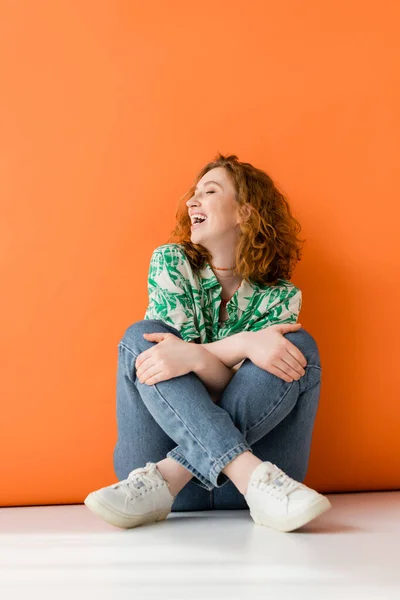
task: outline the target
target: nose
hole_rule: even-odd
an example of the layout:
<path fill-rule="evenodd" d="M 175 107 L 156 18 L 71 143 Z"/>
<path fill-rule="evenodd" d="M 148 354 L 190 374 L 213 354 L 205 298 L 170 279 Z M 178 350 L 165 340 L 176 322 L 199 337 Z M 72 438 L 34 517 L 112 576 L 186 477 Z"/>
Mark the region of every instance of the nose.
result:
<path fill-rule="evenodd" d="M 186 203 L 186 205 L 189 209 L 192 205 L 193 204 L 198 205 L 198 201 L 193 195 L 193 197 L 189 199 Z"/>

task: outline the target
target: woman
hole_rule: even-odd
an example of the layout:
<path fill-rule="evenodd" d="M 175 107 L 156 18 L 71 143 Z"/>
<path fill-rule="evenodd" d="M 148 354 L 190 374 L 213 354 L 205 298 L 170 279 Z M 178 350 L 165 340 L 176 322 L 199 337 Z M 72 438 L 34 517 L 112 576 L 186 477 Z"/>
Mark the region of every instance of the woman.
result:
<path fill-rule="evenodd" d="M 144 318 L 128 328 L 118 346 L 117 401 L 118 440 L 114 452 L 114 466 L 119 482 L 90 493 L 85 500 L 86 506 L 109 523 L 125 528 L 165 519 L 170 512 L 217 509 L 248 509 L 254 522 L 281 531 L 293 531 L 332 507 L 327 498 L 302 484 L 307 471 L 313 427 L 320 395 L 321 369 L 318 348 L 313 338 L 296 322 L 301 306 L 301 291 L 289 282 L 294 266 L 301 257 L 300 225 L 292 215 L 288 203 L 267 174 L 248 163 L 239 162 L 237 156 L 218 156 L 201 170 L 178 211 L 172 242 L 156 248 L 151 258 L 148 281 L 149 303 Z"/>

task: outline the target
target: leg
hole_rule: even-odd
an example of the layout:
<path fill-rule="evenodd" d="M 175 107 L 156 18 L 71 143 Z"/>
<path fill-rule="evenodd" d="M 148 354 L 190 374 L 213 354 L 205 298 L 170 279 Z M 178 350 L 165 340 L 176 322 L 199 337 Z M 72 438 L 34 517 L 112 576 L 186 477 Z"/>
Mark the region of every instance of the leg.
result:
<path fill-rule="evenodd" d="M 307 359 L 306 374 L 297 381 L 289 383 L 257 367 L 247 359 L 225 389 L 220 402 L 252 447 L 254 455 L 262 461 L 269 460 L 285 471 L 290 477 L 302 482 L 307 471 L 313 428 L 319 402 L 321 383 L 321 368 L 318 348 L 312 337 L 303 329 L 297 332 L 286 334 L 291 342 L 299 348 Z M 213 489 L 212 502 L 213 508 L 230 509 L 248 508 L 246 501 L 232 481 L 225 479 L 220 487 Z M 252 468 L 251 463 L 246 474 L 238 468 L 236 483 L 250 477 Z M 224 469 L 223 473 L 233 478 L 232 469 L 239 460 L 235 459 Z M 260 426 L 268 433 L 259 439 Z"/>
<path fill-rule="evenodd" d="M 302 351 L 307 357 L 309 369 L 301 380 L 287 384 L 283 389 L 275 383 L 277 379 L 280 385 L 286 383 L 274 376 L 266 398 L 255 392 L 262 387 L 258 379 L 254 380 L 255 374 L 264 377 L 270 374 L 254 365 L 250 361 L 246 361 L 241 370 L 243 375 L 245 365 L 251 377 L 247 377 L 247 386 L 243 386 L 240 403 L 234 401 L 226 404 L 227 411 L 215 405 L 207 393 L 196 403 L 181 402 L 187 390 L 161 390 L 168 393 L 168 399 L 156 388 L 167 382 L 145 387 L 157 392 L 166 406 L 159 402 L 157 394 L 139 394 L 139 404 L 143 403 L 153 408 L 152 418 L 169 438 L 181 443 L 181 447 L 173 448 L 168 453 L 177 452 L 178 457 L 183 457 L 189 471 L 194 472 L 204 485 L 215 485 L 217 492 L 226 489 L 230 505 L 222 505 L 224 500 L 215 507 L 212 502 L 210 508 L 243 508 L 236 505 L 226 483 L 230 484 L 226 472 L 230 472 L 232 481 L 239 476 L 233 466 L 241 458 L 253 452 L 251 445 L 246 448 L 249 439 L 255 446 L 258 441 L 272 440 L 271 431 L 278 432 L 279 426 L 286 425 L 286 434 L 292 433 L 286 441 L 292 442 L 285 445 L 284 430 L 281 437 L 277 436 L 276 442 L 280 441 L 290 457 L 294 446 L 294 438 L 288 418 L 294 416 L 295 408 L 301 406 L 300 399 L 313 389 L 318 391 L 315 397 L 319 399 L 320 366 L 313 364 L 303 346 Z M 172 497 L 168 492 L 162 479 L 156 481 L 154 470 L 153 480 L 139 473 L 131 480 L 93 492 L 85 499 L 85 504 L 94 512 L 107 521 L 120 527 L 133 527 L 146 522 L 165 519 L 171 509 Z M 330 505 L 328 500 L 312 490 L 308 490 L 308 504 L 300 495 L 300 504 L 302 504 L 302 512 L 298 513 L 299 497 L 294 496 L 292 514 L 286 515 L 284 506 L 277 518 L 264 509 L 264 497 L 260 497 L 260 489 L 256 484 L 249 489 L 250 498 L 249 503 L 253 519 L 256 523 L 269 526 L 282 531 L 292 531 L 328 509 Z M 134 361 L 141 350 L 143 338 L 129 348 L 121 341 L 120 346 L 120 359 L 121 371 L 125 384 L 129 381 L 138 389 L 138 381 L 135 374 Z M 237 432 L 242 433 L 241 451 L 232 456 L 239 446 L 237 445 L 219 458 L 215 458 L 205 444 L 210 441 L 215 445 L 218 440 L 214 425 L 228 425 L 229 440 L 236 442 Z M 226 388 L 221 403 L 229 397 L 225 392 L 236 392 L 246 379 L 240 378 L 236 375 L 236 388 L 232 384 Z M 319 372 L 316 383 L 311 385 L 311 367 L 316 367 Z M 304 475 L 308 465 L 304 461 L 304 454 L 308 460 L 309 445 L 306 445 L 303 457 Z M 223 415 L 217 411 L 213 413 L 214 422 L 210 417 L 210 408 L 219 408 Z M 205 454 L 209 457 L 208 471 L 204 472 Z M 134 501 L 133 510 L 129 511 L 127 503 L 128 498 Z M 298 427 L 299 446 L 304 438 L 304 431 L 300 432 Z M 182 378 L 174 378 L 171 382 L 174 388 Z M 280 485 L 288 483 L 289 487 L 294 483 L 281 478 Z M 179 432 L 179 426 L 188 435 L 186 440 Z M 292 388 L 299 385 L 293 402 Z M 119 421 L 130 422 L 120 413 Z M 305 423 L 311 424 L 310 432 L 313 422 L 305 416 Z M 165 429 L 165 422 L 172 433 L 169 436 Z M 274 499 L 278 509 L 282 509 L 279 500 Z M 187 461 L 191 454 L 194 467 Z M 312 340 L 310 335 L 306 341 L 309 347 Z M 220 430 L 224 437 L 226 430 L 222 426 Z M 195 427 L 199 424 L 201 437 Z M 202 412 L 195 409 L 200 403 Z M 272 487 L 272 498 L 277 490 Z M 164 407 L 164 412 L 158 408 L 160 404 Z M 202 384 L 199 378 L 195 377 L 195 381 Z M 177 391 L 182 392 L 176 400 Z M 190 447 L 189 440 L 197 452 Z M 258 384 L 253 391 L 254 381 Z M 221 416 L 221 421 L 217 420 L 216 416 Z M 199 396 L 195 395 L 193 399 L 198 400 Z M 236 418 L 238 427 L 233 423 Z M 272 448 L 279 447 L 277 442 Z M 160 325 L 152 323 L 158 329 Z M 137 351 L 132 353 L 132 346 Z M 267 460 L 274 460 L 270 455 Z M 145 485 L 144 490 L 137 490 Z M 151 496 L 144 493 L 151 491 Z M 295 424 L 298 425 L 298 414 Z M 184 453 L 190 454 L 187 459 Z M 301 490 L 302 495 L 307 488 Z M 264 405 L 259 399 L 264 399 Z M 314 408 L 316 413 L 317 402 Z M 284 486 L 280 491 L 285 491 Z M 319 496 L 319 501 L 314 499 Z M 117 451 L 114 455 L 116 460 Z M 208 474 L 209 480 L 205 479 Z M 251 402 L 247 400 L 250 396 Z"/>
<path fill-rule="evenodd" d="M 167 435 L 154 419 L 142 401 L 139 391 L 127 375 L 125 368 L 126 363 L 123 348 L 118 346 L 117 395 L 116 409 L 117 415 L 117 431 L 118 435 L 113 455 L 115 473 L 119 480 L 124 480 L 132 470 L 145 465 L 147 461 L 156 462 L 164 462 L 166 454 L 176 446 L 175 442 Z M 172 511 L 209 510 L 211 505 L 211 493 L 202 485 L 198 485 L 192 480 L 179 492 L 172 506 Z M 176 462 L 170 459 L 177 471 L 183 469 L 186 473 L 190 473 Z"/>
<path fill-rule="evenodd" d="M 234 490 L 233 495 L 243 506 L 243 499 L 251 473 L 260 462 L 267 460 L 274 462 L 297 481 L 303 481 L 306 474 L 311 443 L 312 432 L 319 400 L 321 381 L 321 368 L 318 347 L 311 335 L 303 329 L 298 332 L 288 333 L 291 342 L 297 346 L 307 358 L 306 374 L 301 378 L 289 384 L 252 364 L 248 359 L 240 370 L 240 378 L 237 373 L 224 392 L 220 404 L 230 415 L 235 424 L 253 448 L 253 453 L 246 451 L 242 453 L 225 466 L 222 472 L 226 477 L 220 475 L 221 487 L 228 485 L 228 490 Z M 272 438 L 280 441 L 278 454 L 271 444 Z M 247 396 L 251 398 L 251 404 L 247 406 L 244 400 Z M 267 433 L 259 440 L 260 430 Z M 264 389 L 270 389 L 270 394 L 266 397 Z M 214 490 L 213 500 L 220 495 Z M 283 439 L 288 431 L 288 443 Z M 267 435 L 272 430 L 275 436 Z M 278 458 L 263 458 L 274 455 Z M 296 462 L 296 470 L 291 469 Z M 297 452 L 291 451 L 294 446 Z"/>
<path fill-rule="evenodd" d="M 119 345 L 121 368 L 126 379 L 137 388 L 143 403 L 163 431 L 180 446 L 168 452 L 167 456 L 173 458 L 191 472 L 206 489 L 211 490 L 214 485 L 218 485 L 217 479 L 224 466 L 241 453 L 251 449 L 241 433 L 235 426 L 227 412 L 213 402 L 201 380 L 192 372 L 186 375 L 152 385 L 141 384 L 136 376 L 135 361 L 139 354 L 155 344 L 144 339 L 142 334 L 146 331 L 171 331 L 179 336 L 177 330 L 157 320 L 141 320 L 129 327 Z"/>
<path fill-rule="evenodd" d="M 278 383 L 278 389 L 273 389 L 275 394 L 271 393 L 270 397 L 273 404 L 273 408 L 269 407 L 267 411 L 265 409 L 265 394 L 262 395 L 261 399 L 263 403 L 261 407 L 262 413 L 262 418 L 260 419 L 260 413 L 253 415 L 252 419 L 256 418 L 255 422 L 250 423 L 251 426 L 248 434 L 253 445 L 261 431 L 262 436 L 278 424 L 293 408 L 299 395 L 299 389 L 304 388 L 305 381 L 307 378 L 307 374 L 297 382 L 293 382 L 289 384 L 278 378 L 257 367 L 250 362 L 252 361 L 246 361 L 227 387 L 224 393 L 224 398 L 229 398 L 227 395 L 228 390 L 233 392 L 232 397 L 233 401 L 231 403 L 226 402 L 225 407 L 227 411 L 232 411 L 232 416 L 237 420 L 239 427 L 245 433 L 247 428 L 246 421 L 246 413 L 240 413 L 240 406 L 244 406 L 244 403 L 238 404 L 236 400 L 239 397 L 245 397 L 248 391 L 249 384 L 256 376 L 256 382 L 262 376 L 272 378 L 273 385 L 274 384 Z M 305 340 L 305 344 L 297 344 L 306 356 L 308 360 L 308 364 L 306 370 L 310 373 L 312 367 L 316 366 L 319 375 L 320 370 L 318 352 L 315 343 L 309 334 L 308 334 L 304 330 L 286 335 L 292 336 L 292 340 L 295 344 L 297 338 L 301 333 L 303 336 L 303 343 Z M 236 499 L 241 499 L 241 507 L 245 507 L 243 496 L 236 490 L 228 480 L 224 473 L 220 474 L 220 486 L 228 488 L 223 493 L 228 496 L 227 501 L 231 503 L 232 492 Z M 308 352 L 304 346 L 308 346 L 308 350 L 312 349 L 313 343 L 317 354 L 317 363 L 319 364 L 313 365 L 310 361 L 310 357 Z M 169 452 L 169 454 L 173 454 L 175 452 L 179 462 L 187 467 L 187 461 L 184 456 L 180 453 L 181 451 L 178 447 Z M 262 451 L 264 448 L 264 444 L 269 440 L 262 440 L 258 446 L 254 447 L 259 453 L 260 460 L 267 460 Z M 256 386 L 256 390 L 252 390 L 251 394 L 252 400 L 256 396 L 255 391 L 261 392 L 264 387 L 265 381 L 264 384 Z M 286 386 L 286 388 L 297 387 L 297 391 L 289 393 L 289 389 L 280 389 L 279 386 Z M 249 382 L 244 379 L 243 380 L 244 370 L 246 363 Z M 160 328 L 165 326 L 160 320 L 156 324 L 155 330 L 160 330 Z M 238 388 L 241 394 L 235 394 L 236 386 L 234 387 L 234 383 L 240 384 Z M 283 468 L 285 468 L 282 462 L 279 458 L 274 461 Z M 185 490 L 188 488 L 184 488 L 176 500 L 182 496 L 182 494 L 186 495 Z M 305 397 L 308 390 L 303 390 L 300 396 Z M 311 433 L 313 422 L 313 418 L 312 421 L 308 421 L 310 424 L 310 433 Z M 289 428 L 289 422 L 287 422 L 289 434 L 292 429 L 292 424 Z M 177 333 L 174 329 L 166 325 L 167 329 Z M 318 402 L 319 393 L 313 394 Z M 250 366 L 257 371 L 248 372 Z M 214 504 L 212 494 L 211 496 L 211 508 Z M 275 401 L 276 397 L 275 395 L 278 390 L 278 401 Z M 252 401 L 251 407 L 255 407 L 256 403 Z M 141 459 L 141 464 L 145 463 L 145 459 Z M 301 439 L 307 439 L 304 435 Z M 270 456 L 267 451 L 266 457 Z M 196 376 L 196 379 L 201 383 L 199 379 Z M 290 474 L 290 470 L 287 467 L 287 470 Z M 144 323 L 149 323 L 149 321 L 144 321 Z M 239 378 L 239 373 L 243 377 Z M 132 377 L 127 377 L 131 381 Z M 164 384 L 169 382 L 160 382 Z M 225 500 L 221 497 L 222 502 Z M 316 381 L 320 381 L 318 377 Z M 310 381 L 308 381 L 308 385 L 310 385 Z M 146 386 L 149 388 L 154 386 Z M 227 461 L 227 464 L 232 461 Z M 316 403 L 315 405 L 315 412 L 316 410 Z M 227 486 L 223 484 L 228 484 Z"/>

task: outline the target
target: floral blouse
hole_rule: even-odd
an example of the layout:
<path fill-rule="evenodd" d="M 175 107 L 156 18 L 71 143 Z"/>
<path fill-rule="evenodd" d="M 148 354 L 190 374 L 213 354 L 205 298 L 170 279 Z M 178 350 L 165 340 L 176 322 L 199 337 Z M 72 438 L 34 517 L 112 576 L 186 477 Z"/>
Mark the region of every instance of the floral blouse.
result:
<path fill-rule="evenodd" d="M 209 343 L 243 331 L 257 331 L 277 323 L 293 323 L 297 322 L 302 302 L 302 291 L 286 280 L 280 278 L 277 285 L 263 285 L 243 280 L 239 288 L 227 304 L 228 319 L 221 323 L 219 318 L 222 288 L 208 262 L 198 275 L 194 273 L 182 245 L 171 243 L 157 247 L 152 254 L 148 274 L 148 290 L 149 302 L 144 318 L 161 320 L 177 329 L 185 342 L 194 340 L 198 343 Z"/>

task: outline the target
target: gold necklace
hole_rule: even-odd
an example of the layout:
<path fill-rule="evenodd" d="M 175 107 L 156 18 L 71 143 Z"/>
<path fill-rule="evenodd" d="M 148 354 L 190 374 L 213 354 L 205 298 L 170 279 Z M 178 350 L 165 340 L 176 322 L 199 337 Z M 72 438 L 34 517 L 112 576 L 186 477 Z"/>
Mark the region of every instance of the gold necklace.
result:
<path fill-rule="evenodd" d="M 230 268 L 219 268 L 215 266 L 210 263 L 211 267 L 212 267 L 218 270 L 233 270 L 235 267 L 234 266 Z"/>

